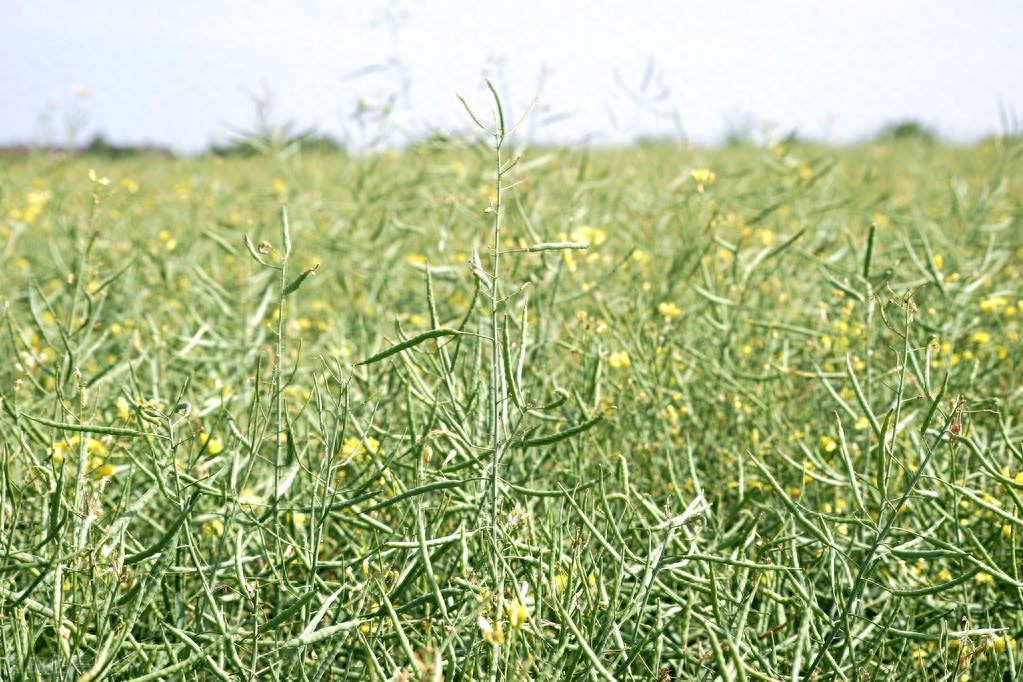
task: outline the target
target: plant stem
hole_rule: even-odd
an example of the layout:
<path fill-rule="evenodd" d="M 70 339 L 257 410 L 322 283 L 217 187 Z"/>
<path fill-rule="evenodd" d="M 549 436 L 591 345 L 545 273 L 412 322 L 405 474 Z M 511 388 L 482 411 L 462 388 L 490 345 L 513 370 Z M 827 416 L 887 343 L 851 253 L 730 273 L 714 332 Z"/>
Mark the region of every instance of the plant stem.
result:
<path fill-rule="evenodd" d="M 502 378 L 501 362 L 498 335 L 499 324 L 498 320 L 501 242 L 502 196 L 503 165 L 502 160 L 502 148 L 505 137 L 505 123 L 500 99 L 494 87 L 488 79 L 487 84 L 494 98 L 498 114 L 498 128 L 494 131 L 495 145 L 496 178 L 493 235 L 493 265 L 491 291 L 491 394 L 492 399 L 491 410 L 492 451 L 491 474 L 491 535 L 494 548 L 494 573 L 498 590 L 503 583 L 502 568 L 498 553 L 500 495 L 499 490 L 501 457 L 502 453 L 502 425 L 501 412 L 505 396 Z"/>

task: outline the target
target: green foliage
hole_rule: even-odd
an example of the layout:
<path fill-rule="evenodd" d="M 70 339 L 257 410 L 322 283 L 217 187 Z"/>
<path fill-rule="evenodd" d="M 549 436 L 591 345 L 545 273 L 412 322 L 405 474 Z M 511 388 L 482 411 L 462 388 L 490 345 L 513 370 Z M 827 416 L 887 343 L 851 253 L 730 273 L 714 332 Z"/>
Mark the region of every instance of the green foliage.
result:
<path fill-rule="evenodd" d="M 886 125 L 877 133 L 876 140 L 883 142 L 894 142 L 912 140 L 928 144 L 936 142 L 938 137 L 932 129 L 915 120 L 903 120 Z"/>
<path fill-rule="evenodd" d="M 119 145 L 110 143 L 102 134 L 98 134 L 79 152 L 86 154 L 92 158 L 120 159 L 133 156 L 156 155 L 171 156 L 170 152 L 165 149 L 131 145 Z"/>
<path fill-rule="evenodd" d="M 712 152 L 657 145 L 615 150 L 514 150 L 503 124 L 480 117 L 493 134 L 474 146 L 439 136 L 404 152 L 351 157 L 335 153 L 192 159 L 29 156 L 12 160 L 0 176 L 0 262 L 7 281 L 0 303 L 0 679 L 453 679 L 658 679 L 672 669 L 676 679 L 1016 679 L 1023 623 L 1020 332 L 1021 159 L 1012 140 L 969 148 L 881 144 L 829 150 L 791 140 L 766 150 L 740 144 Z"/>
<path fill-rule="evenodd" d="M 319 135 L 312 128 L 296 132 L 294 121 L 278 121 L 273 114 L 274 98 L 270 91 L 261 95 L 249 94 L 255 107 L 257 123 L 251 130 L 245 130 L 231 125 L 232 138 L 227 145 L 212 145 L 209 152 L 221 156 L 272 156 L 282 161 L 303 150 L 322 152 L 338 151 L 342 147 L 329 136 Z"/>

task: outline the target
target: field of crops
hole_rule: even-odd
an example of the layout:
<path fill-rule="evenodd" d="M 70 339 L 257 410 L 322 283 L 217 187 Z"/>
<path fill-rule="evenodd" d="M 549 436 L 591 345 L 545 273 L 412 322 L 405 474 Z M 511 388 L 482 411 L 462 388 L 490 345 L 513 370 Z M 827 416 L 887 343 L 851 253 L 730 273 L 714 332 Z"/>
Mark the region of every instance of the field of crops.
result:
<path fill-rule="evenodd" d="M 1023 675 L 1017 638 L 1023 638 L 1023 355 L 1019 351 L 1023 314 L 1023 142 L 1011 137 L 959 148 L 915 139 L 834 149 L 790 141 L 695 151 L 660 145 L 590 151 L 522 147 L 485 136 L 474 142 L 437 137 L 400 152 L 190 158 L 35 155 L 6 159 L 0 170 L 0 452 L 0 680 L 889 680 L 1013 680 Z"/>

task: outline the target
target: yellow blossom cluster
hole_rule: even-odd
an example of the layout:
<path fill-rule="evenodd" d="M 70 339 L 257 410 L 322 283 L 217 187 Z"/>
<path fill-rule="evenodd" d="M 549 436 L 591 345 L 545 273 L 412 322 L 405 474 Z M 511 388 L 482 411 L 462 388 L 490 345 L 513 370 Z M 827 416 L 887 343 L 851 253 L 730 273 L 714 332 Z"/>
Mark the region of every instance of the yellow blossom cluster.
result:
<path fill-rule="evenodd" d="M 697 185 L 697 191 L 702 194 L 705 190 L 705 187 L 713 184 L 716 178 L 716 174 L 708 168 L 701 168 L 699 169 L 695 169 L 690 172 L 690 176 Z"/>
<path fill-rule="evenodd" d="M 662 302 L 657 305 L 658 311 L 665 321 L 669 321 L 673 319 L 677 318 L 681 315 L 681 311 L 677 305 L 671 302 Z"/>
<path fill-rule="evenodd" d="M 558 236 L 559 241 L 586 242 L 590 248 L 585 256 L 580 259 L 584 262 L 591 263 L 598 261 L 602 257 L 594 250 L 606 243 L 607 235 L 604 230 L 586 225 L 582 225 L 572 231 L 571 235 L 561 232 Z M 577 269 L 580 258 L 573 249 L 562 250 L 562 258 L 569 272 L 575 273 Z"/>
<path fill-rule="evenodd" d="M 366 437 L 364 440 L 356 437 L 345 438 L 342 447 L 341 452 L 346 461 L 352 461 L 356 462 L 368 460 L 370 456 L 379 454 L 379 441 L 372 437 Z"/>
<path fill-rule="evenodd" d="M 622 350 L 620 351 L 612 352 L 608 359 L 609 366 L 614 369 L 624 369 L 631 366 L 631 359 L 627 351 Z"/>
<path fill-rule="evenodd" d="M 982 312 L 993 314 L 997 314 L 1003 317 L 1010 317 L 1023 310 L 1023 298 L 1014 302 L 1007 296 L 998 294 L 982 300 L 978 304 Z"/>
<path fill-rule="evenodd" d="M 107 445 L 102 441 L 87 435 L 84 444 L 88 458 L 88 474 L 94 480 L 99 480 L 113 476 L 116 467 L 103 459 L 109 452 Z M 51 449 L 51 457 L 53 462 L 58 465 L 63 464 L 68 455 L 78 452 L 83 443 L 81 436 L 76 434 L 68 438 L 63 439 L 55 443 Z"/>
<path fill-rule="evenodd" d="M 12 207 L 8 210 L 8 215 L 12 220 L 29 225 L 33 224 L 52 197 L 52 193 L 48 190 L 31 190 L 25 194 L 24 201 L 24 205 L 20 208 L 16 206 Z"/>

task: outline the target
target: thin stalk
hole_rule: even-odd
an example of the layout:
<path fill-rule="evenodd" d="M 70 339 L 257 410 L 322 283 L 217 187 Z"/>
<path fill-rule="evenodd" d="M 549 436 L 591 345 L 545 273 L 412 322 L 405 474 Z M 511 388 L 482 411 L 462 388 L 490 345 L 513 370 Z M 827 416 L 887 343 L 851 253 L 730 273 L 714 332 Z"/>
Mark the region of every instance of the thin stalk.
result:
<path fill-rule="evenodd" d="M 491 331 L 491 431 L 492 435 L 491 488 L 491 535 L 494 548 L 494 566 L 498 589 L 504 581 L 501 578 L 501 563 L 498 559 L 498 546 L 499 534 L 498 530 L 500 499 L 499 488 L 502 441 L 501 422 L 500 414 L 504 398 L 501 382 L 502 372 L 498 337 L 499 321 L 499 294 L 501 243 L 501 222 L 503 214 L 502 199 L 502 186 L 503 174 L 502 149 L 505 136 L 505 126 L 503 112 L 500 100 L 494 87 L 488 79 L 487 84 L 494 98 L 498 116 L 498 129 L 494 131 L 496 172 L 493 235 L 493 266 L 490 291 L 491 295 L 490 323 Z"/>
<path fill-rule="evenodd" d="M 273 485 L 271 507 L 271 519 L 274 548 L 279 566 L 284 566 L 284 553 L 281 539 L 280 516 L 280 473 L 283 454 L 282 436 L 285 426 L 283 389 L 282 385 L 283 363 L 285 348 L 285 301 L 289 285 L 287 277 L 287 266 L 291 251 L 291 240 L 287 209 L 282 205 L 282 243 L 281 262 L 279 268 L 279 280 L 277 320 L 277 334 L 274 363 L 272 373 L 272 383 L 274 395 L 275 424 L 274 437 Z M 284 598 L 284 587 L 282 581 L 277 581 L 276 606 L 280 605 Z M 252 634 L 254 640 L 258 635 L 258 625 L 254 625 Z M 257 646 L 253 646 L 253 663 L 255 667 Z M 277 641 L 278 634 L 275 630 L 273 640 Z"/>
<path fill-rule="evenodd" d="M 284 254 L 279 270 L 280 293 L 278 298 L 277 333 L 275 352 L 275 359 L 272 372 L 275 410 L 275 433 L 273 475 L 273 519 L 277 518 L 278 507 L 279 471 L 282 454 L 281 436 L 284 422 L 282 384 L 281 379 L 284 348 L 285 318 L 285 297 L 283 293 L 287 283 L 287 254 Z M 285 223 L 287 220 L 286 209 L 284 215 Z"/>
<path fill-rule="evenodd" d="M 873 377 L 871 356 L 872 352 L 871 338 L 873 321 L 874 291 L 870 278 L 876 230 L 876 226 L 872 224 L 869 229 L 863 263 L 862 277 L 864 284 L 863 338 L 864 368 L 864 402 L 872 420 L 873 418 L 873 408 L 872 395 Z M 884 498 L 887 493 L 886 489 L 887 481 L 883 475 L 885 451 L 884 436 L 878 430 L 878 455 L 876 476 Z M 864 459 L 864 480 L 871 480 L 870 470 L 871 460 L 869 454 Z M 864 435 L 863 451 L 867 453 L 871 452 L 870 432 Z"/>

